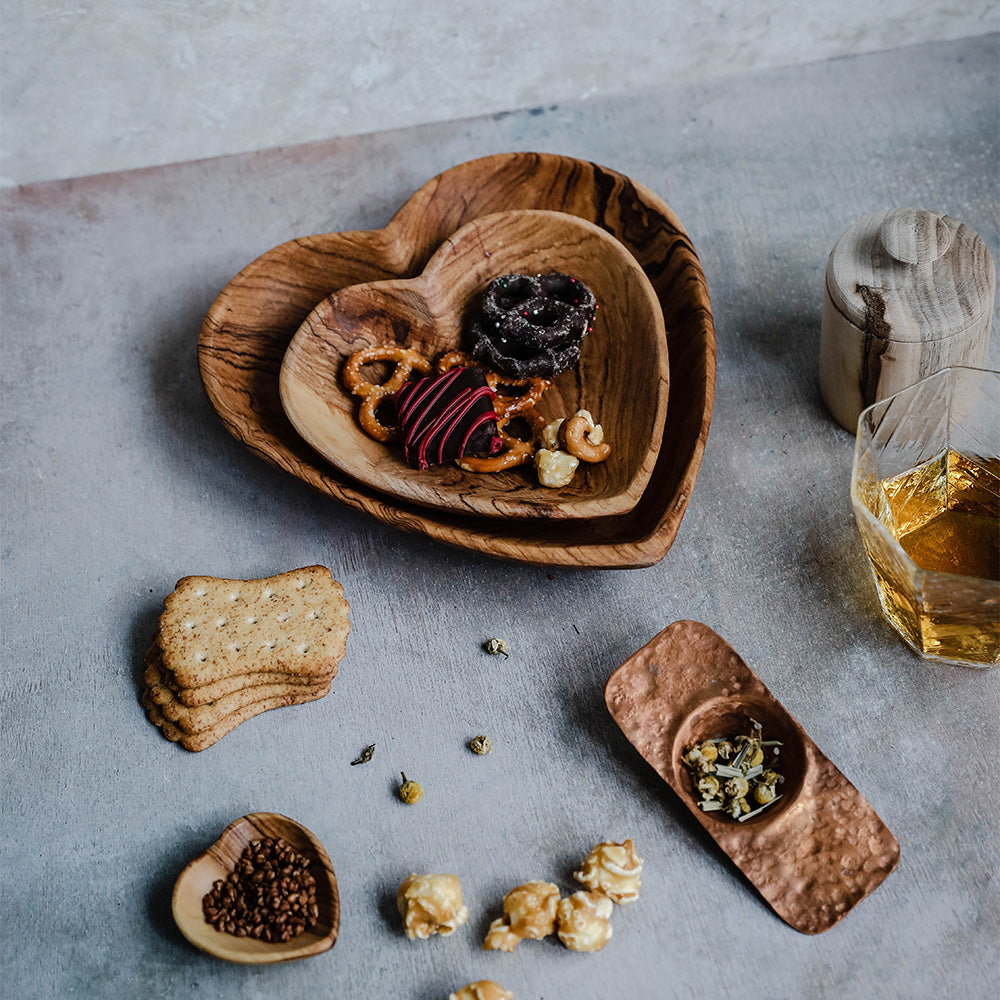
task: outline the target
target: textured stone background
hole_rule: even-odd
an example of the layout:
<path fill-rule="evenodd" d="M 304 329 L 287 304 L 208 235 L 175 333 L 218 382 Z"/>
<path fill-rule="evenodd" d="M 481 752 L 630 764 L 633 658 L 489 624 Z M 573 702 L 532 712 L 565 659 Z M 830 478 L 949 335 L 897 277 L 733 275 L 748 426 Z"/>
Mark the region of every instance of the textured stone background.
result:
<path fill-rule="evenodd" d="M 0 994 L 20 999 L 439 1000 L 471 978 L 494 977 L 522 1000 L 992 1000 L 996 996 L 1000 793 L 994 762 L 1000 739 L 1000 669 L 980 673 L 924 663 L 883 622 L 848 496 L 853 440 L 822 407 L 817 376 L 824 268 L 831 247 L 850 222 L 888 205 L 922 204 L 962 218 L 1000 258 L 998 41 L 998 36 L 924 45 L 563 104 L 556 111 L 492 116 L 167 167 L 3 190 L 3 354 L 0 370 L 0 656 Z M 401 533 L 333 501 L 259 460 L 227 434 L 203 394 L 194 357 L 199 324 L 221 286 L 267 248 L 301 234 L 382 226 L 412 190 L 438 172 L 472 157 L 516 149 L 544 149 L 612 165 L 663 196 L 688 229 L 706 270 L 718 336 L 716 399 L 704 461 L 675 544 L 662 562 L 645 570 L 581 572 L 504 564 Z M 899 838 L 900 867 L 835 929 L 810 938 L 785 927 L 624 738 L 603 705 L 603 686 L 613 671 L 666 625 L 687 618 L 706 623 L 730 643 Z M 185 572 L 256 577 L 318 561 L 333 569 L 353 607 L 348 654 L 326 699 L 254 718 L 201 755 L 168 745 L 142 716 L 136 680 L 165 595 Z M 261 970 L 227 965 L 195 952 L 177 933 L 168 906 L 175 877 L 235 817 L 270 809 L 303 821 L 326 845 L 339 878 L 344 919 L 336 948 L 321 958 Z M 582 855 L 596 840 L 628 836 L 646 860 L 640 901 L 615 913 L 612 942 L 597 956 L 572 954 L 553 941 L 524 943 L 514 955 L 484 954 L 480 942 L 506 891 L 526 878 L 552 879 L 567 891 Z M 404 940 L 392 896 L 409 870 L 460 875 L 471 919 L 454 937 L 417 943 Z M 425 785 L 425 799 L 411 809 L 392 796 L 401 769 Z M 493 738 L 493 755 L 474 758 L 464 742 L 479 731 Z M 479 643 L 496 634 L 509 642 L 510 660 L 486 656 Z M 347 763 L 374 741 L 376 758 L 362 768 Z M 1000 339 L 993 333 L 989 365 L 1000 368 Z"/>
<path fill-rule="evenodd" d="M 722 0 L 561 0 L 544 4 L 522 0 L 487 6 L 476 0 L 440 0 L 432 4 L 405 4 L 398 0 L 83 0 L 2 0 L 2 180 L 5 185 L 147 166 L 480 115 L 584 100 L 650 86 L 703 80 L 723 74 L 799 63 L 995 31 L 1000 25 L 1000 8 L 991 0 L 818 0 L 764 0 L 743 4 Z"/>

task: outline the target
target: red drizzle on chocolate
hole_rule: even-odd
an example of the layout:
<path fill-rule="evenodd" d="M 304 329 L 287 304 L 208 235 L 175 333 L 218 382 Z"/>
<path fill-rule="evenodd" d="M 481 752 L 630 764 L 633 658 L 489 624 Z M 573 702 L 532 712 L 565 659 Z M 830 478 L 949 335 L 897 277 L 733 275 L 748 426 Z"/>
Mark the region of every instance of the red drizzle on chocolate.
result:
<path fill-rule="evenodd" d="M 456 367 L 443 374 L 406 383 L 396 394 L 396 402 L 406 461 L 415 468 L 423 469 L 469 455 L 482 453 L 495 454 L 503 445 L 497 432 L 496 417 L 493 404 L 496 394 L 486 383 L 483 373 L 479 368 Z"/>

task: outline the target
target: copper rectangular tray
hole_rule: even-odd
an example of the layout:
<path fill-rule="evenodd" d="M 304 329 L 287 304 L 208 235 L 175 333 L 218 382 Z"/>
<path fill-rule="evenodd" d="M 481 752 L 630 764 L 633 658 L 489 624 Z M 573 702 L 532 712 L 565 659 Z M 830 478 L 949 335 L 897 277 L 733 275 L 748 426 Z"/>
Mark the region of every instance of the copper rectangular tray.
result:
<path fill-rule="evenodd" d="M 665 629 L 614 672 L 606 687 L 606 706 L 628 739 L 679 797 L 699 823 L 747 877 L 777 914 L 796 930 L 812 935 L 830 929 L 892 872 L 899 861 L 899 843 L 864 797 L 821 751 L 732 648 L 706 625 L 692 621 L 679 621 Z M 782 799 L 743 824 L 720 812 L 703 812 L 698 806 L 692 780 L 680 757 L 692 744 L 719 734 L 728 736 L 749 731 L 750 718 L 761 722 L 767 738 L 781 740 Z"/>

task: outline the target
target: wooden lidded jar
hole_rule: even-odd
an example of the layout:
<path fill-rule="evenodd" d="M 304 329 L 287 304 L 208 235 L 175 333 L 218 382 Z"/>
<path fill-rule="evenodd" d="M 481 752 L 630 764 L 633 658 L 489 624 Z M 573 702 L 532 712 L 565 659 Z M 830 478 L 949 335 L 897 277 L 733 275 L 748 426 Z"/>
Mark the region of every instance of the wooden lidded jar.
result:
<path fill-rule="evenodd" d="M 943 368 L 956 365 L 984 367 L 997 282 L 992 257 L 984 242 L 970 227 L 949 216 L 917 208 L 883 210 L 862 219 L 849 228 L 835 244 L 828 261 L 821 332 L 820 387 L 825 404 L 839 424 L 854 433 L 861 410 Z"/>

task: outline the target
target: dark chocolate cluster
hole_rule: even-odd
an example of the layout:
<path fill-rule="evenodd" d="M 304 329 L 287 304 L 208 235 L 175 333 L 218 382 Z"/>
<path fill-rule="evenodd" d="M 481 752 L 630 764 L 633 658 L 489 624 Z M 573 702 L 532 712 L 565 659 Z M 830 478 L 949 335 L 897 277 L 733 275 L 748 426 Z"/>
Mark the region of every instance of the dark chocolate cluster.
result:
<path fill-rule="evenodd" d="M 396 394 L 396 405 L 406 461 L 415 468 L 423 469 L 470 455 L 495 454 L 503 445 L 498 433 L 493 401 L 497 394 L 487 385 L 483 372 L 477 368 L 455 367 L 442 375 L 432 376 L 404 384 Z"/>
<path fill-rule="evenodd" d="M 594 295 L 584 283 L 566 274 L 551 273 L 532 276 L 521 274 L 503 275 L 490 282 L 484 293 L 480 312 L 472 324 L 469 337 L 469 349 L 472 356 L 488 368 L 512 378 L 538 377 L 549 378 L 576 365 L 579 361 L 582 338 L 591 331 L 597 306 Z"/>

